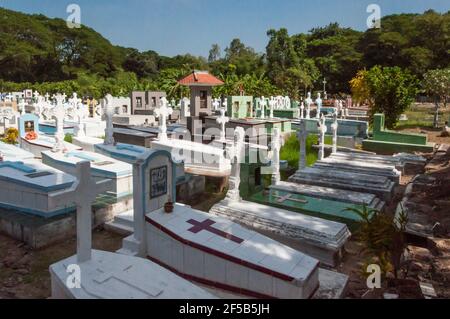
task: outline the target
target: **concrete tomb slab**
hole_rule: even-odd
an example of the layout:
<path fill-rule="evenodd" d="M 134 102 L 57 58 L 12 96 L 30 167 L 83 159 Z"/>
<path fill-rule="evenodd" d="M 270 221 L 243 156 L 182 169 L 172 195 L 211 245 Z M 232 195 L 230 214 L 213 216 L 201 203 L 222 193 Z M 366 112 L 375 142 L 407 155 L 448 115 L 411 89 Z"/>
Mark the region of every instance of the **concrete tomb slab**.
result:
<path fill-rule="evenodd" d="M 213 215 L 225 217 L 246 227 L 248 227 L 264 234 L 277 240 L 288 239 L 285 243 L 289 245 L 289 240 L 294 241 L 293 247 L 316 258 L 326 265 L 335 266 L 342 256 L 344 246 L 351 234 L 349 230 L 345 224 L 331 221 L 298 213 L 284 209 L 279 209 L 265 205 L 246 201 L 239 201 L 225 200 L 213 206 L 210 212 Z"/>
<path fill-rule="evenodd" d="M 295 183 L 313 185 L 329 187 L 347 190 L 356 191 L 375 194 L 385 201 L 390 201 L 393 195 L 395 184 L 387 177 L 341 171 L 333 169 L 308 167 L 295 173 L 294 175 L 289 178 L 289 181 Z"/>
<path fill-rule="evenodd" d="M 112 179 L 111 188 L 108 192 L 118 198 L 125 197 L 131 195 L 133 191 L 132 174 L 132 167 L 131 165 L 103 155 L 101 154 L 84 151 L 75 151 L 64 153 L 55 153 L 51 151 L 42 152 L 43 163 L 72 175 L 76 173 L 76 163 L 83 161 L 87 161 L 91 162 L 91 175 L 94 180 Z"/>

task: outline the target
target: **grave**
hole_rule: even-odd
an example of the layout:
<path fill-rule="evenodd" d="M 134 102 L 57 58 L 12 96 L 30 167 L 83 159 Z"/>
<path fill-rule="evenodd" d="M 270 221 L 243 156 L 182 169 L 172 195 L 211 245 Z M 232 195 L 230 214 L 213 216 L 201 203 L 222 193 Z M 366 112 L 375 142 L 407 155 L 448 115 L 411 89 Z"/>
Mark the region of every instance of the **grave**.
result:
<path fill-rule="evenodd" d="M 375 195 L 331 189 L 330 188 L 296 184 L 287 182 L 281 182 L 280 179 L 279 155 L 281 143 L 276 141 L 281 141 L 280 134 L 276 131 L 272 141 L 272 184 L 268 190 L 259 192 L 251 196 L 248 200 L 265 205 L 283 209 L 325 219 L 344 223 L 354 230 L 360 220 L 359 216 L 351 212 L 345 211 L 349 208 L 354 209 L 361 209 L 364 204 L 372 208 L 382 210 L 384 203 L 379 200 Z M 299 168 L 304 166 L 304 159 L 300 158 Z"/>
<path fill-rule="evenodd" d="M 13 210 L 25 214 L 33 215 L 45 218 L 49 218 L 60 215 L 66 214 L 71 211 L 74 207 L 67 204 L 57 205 L 52 205 L 51 198 L 57 193 L 70 188 L 75 183 L 76 179 L 72 176 L 43 164 L 36 160 L 25 160 L 21 161 L 4 161 L 0 162 L 0 187 L 2 188 L 0 192 L 0 206 L 8 210 Z"/>
<path fill-rule="evenodd" d="M 158 107 L 160 99 L 163 97 L 166 97 L 166 93 L 162 91 L 133 91 L 131 94 L 131 115 L 153 115 L 154 109 Z"/>
<path fill-rule="evenodd" d="M 0 155 L 3 161 L 13 161 L 22 160 L 33 159 L 34 155 L 33 154 L 14 145 L 8 144 L 0 141 Z"/>
<path fill-rule="evenodd" d="M 52 299 L 199 299 L 208 299 L 216 297 L 211 294 L 155 264 L 145 259 L 97 250 L 92 250 L 92 243 L 91 206 L 97 192 L 105 191 L 102 184 L 96 183 L 91 178 L 89 163 L 83 162 L 77 164 L 78 177 L 79 183 L 72 191 L 60 195 L 56 200 L 60 202 L 73 201 L 77 206 L 77 254 L 73 256 L 53 264 L 49 268 L 52 285 Z M 73 277 L 76 273 L 80 274 L 79 278 Z"/>
<path fill-rule="evenodd" d="M 283 209 L 275 209 L 269 206 L 245 201 L 241 199 L 239 190 L 240 186 L 240 164 L 233 163 L 233 172 L 230 178 L 230 186 L 225 200 L 215 205 L 210 211 L 213 215 L 225 217 L 264 234 L 268 236 L 284 242 L 288 245 L 300 250 L 318 259 L 326 265 L 335 266 L 342 256 L 344 245 L 350 235 L 350 233 L 346 225 L 298 213 Z"/>
<path fill-rule="evenodd" d="M 385 118 L 384 114 L 374 114 L 373 137 L 363 141 L 363 150 L 372 151 L 381 154 L 393 154 L 399 152 L 404 152 L 408 153 L 419 152 L 429 153 L 434 151 L 435 145 L 434 143 L 429 143 L 427 135 L 423 134 L 418 134 L 398 132 L 385 129 Z"/>
<path fill-rule="evenodd" d="M 300 110 L 298 102 L 292 101 L 291 100 L 288 96 L 282 97 L 284 96 L 278 96 L 274 98 L 276 102 L 275 105 L 273 112 L 274 117 L 279 118 L 289 119 L 291 120 L 296 119 L 300 117 Z"/>
<path fill-rule="evenodd" d="M 39 128 L 39 117 L 33 114 L 28 114 L 22 115 L 19 119 L 19 127 L 20 147 L 32 153 L 36 158 L 41 158 L 41 152 L 53 149 L 63 149 L 69 151 L 80 150 L 80 148 L 70 143 L 65 142 L 64 139 L 63 123 L 65 114 L 64 108 L 62 104 L 63 100 L 63 96 L 59 95 L 57 97 L 57 104 L 51 112 L 52 116 L 56 119 L 56 131 L 55 136 L 50 136 L 40 133 Z"/>
<path fill-rule="evenodd" d="M 69 152 L 53 151 L 42 152 L 43 162 L 47 164 L 70 174 L 75 174 L 76 164 L 83 161 L 87 161 L 91 163 L 91 177 L 95 181 L 107 179 L 112 179 L 111 188 L 106 192 L 118 199 L 128 197 L 133 193 L 132 176 L 132 169 L 131 165 L 104 155 L 86 151 L 75 151 Z M 114 114 L 114 108 L 112 102 L 112 96 L 107 95 L 105 99 L 106 107 L 106 123 L 105 138 L 104 145 L 113 145 L 115 142 L 113 136 L 112 118 Z"/>
<path fill-rule="evenodd" d="M 288 179 L 290 182 L 302 184 L 321 186 L 360 192 L 375 194 L 385 201 L 390 201 L 393 195 L 395 183 L 388 178 L 383 176 L 376 176 L 368 174 L 356 173 L 327 168 L 308 167 L 298 171 Z"/>
<path fill-rule="evenodd" d="M 168 139 L 166 123 L 167 116 L 173 111 L 167 105 L 167 101 L 163 98 L 161 101 L 161 106 L 155 111 L 160 118 L 160 131 L 158 137 L 158 139 L 151 142 L 151 149 L 165 150 L 172 154 L 175 160 L 184 162 L 186 174 L 215 177 L 221 177 L 228 176 L 231 168 L 229 160 L 226 158 L 222 148 L 220 148 L 195 142 L 185 139 Z"/>
<path fill-rule="evenodd" d="M 171 155 L 163 151 L 153 150 L 146 154 L 136 155 L 137 178 L 141 178 L 142 193 L 136 196 L 141 198 L 134 213 L 134 234 L 126 239 L 120 252 L 133 255 L 146 256 L 153 261 L 163 265 L 180 276 L 211 286 L 215 289 L 224 289 L 240 295 L 253 297 L 306 298 L 312 295 L 319 285 L 319 279 L 331 274 L 317 267 L 318 262 L 314 259 L 235 224 L 227 219 L 197 211 L 187 206 L 174 203 L 174 189 L 171 183 L 174 179 Z M 332 279 L 341 278 L 342 285 L 336 286 L 333 280 L 327 280 L 325 296 L 330 292 L 339 297 L 347 281 L 346 277 L 332 272 Z M 164 212 L 170 205 L 164 204 L 172 201 L 173 209 L 171 213 Z M 319 288 L 320 295 L 324 295 L 323 291 Z M 232 191 L 230 197 L 234 196 Z"/>

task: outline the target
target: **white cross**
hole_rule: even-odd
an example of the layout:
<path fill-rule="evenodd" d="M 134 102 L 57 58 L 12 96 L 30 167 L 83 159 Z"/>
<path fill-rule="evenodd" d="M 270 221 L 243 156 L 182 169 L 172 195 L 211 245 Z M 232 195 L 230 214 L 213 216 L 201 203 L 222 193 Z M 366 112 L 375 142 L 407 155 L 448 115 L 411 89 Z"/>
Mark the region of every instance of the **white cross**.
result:
<path fill-rule="evenodd" d="M 112 97 L 109 93 L 108 95 L 106 95 L 104 100 L 105 102 L 106 127 L 105 132 L 105 139 L 104 144 L 107 145 L 114 145 L 115 141 L 114 142 L 113 131 L 113 124 L 114 108 L 112 102 Z"/>
<path fill-rule="evenodd" d="M 277 102 L 276 101 L 272 96 L 269 102 L 270 112 L 270 118 L 274 118 L 274 108 Z"/>
<path fill-rule="evenodd" d="M 166 123 L 167 117 L 171 115 L 173 113 L 173 109 L 167 105 L 167 99 L 163 96 L 160 100 L 160 107 L 156 109 L 155 108 L 155 113 L 157 117 L 158 115 L 160 128 L 160 133 L 158 137 L 161 140 L 159 141 L 163 141 L 167 140 L 167 127 Z"/>
<path fill-rule="evenodd" d="M 19 105 L 18 103 L 20 109 L 21 115 L 24 115 L 25 113 L 25 107 L 27 103 L 26 104 L 25 99 L 20 99 Z"/>
<path fill-rule="evenodd" d="M 63 142 L 64 140 L 64 118 L 66 113 L 64 107 L 65 96 L 58 93 L 54 97 L 56 101 L 56 106 L 52 109 L 51 114 L 54 119 L 55 119 L 56 123 L 55 143 L 52 150 L 54 152 L 58 152 L 63 151 L 65 147 Z"/>
<path fill-rule="evenodd" d="M 327 131 L 326 120 L 323 114 L 322 113 L 320 119 L 318 123 L 319 129 L 319 151 L 318 160 L 323 160 L 325 155 L 325 134 Z"/>
<path fill-rule="evenodd" d="M 40 92 L 34 91 L 33 95 L 35 99 L 36 101 L 40 95 L 39 93 Z"/>
<path fill-rule="evenodd" d="M 317 107 L 317 113 L 316 118 L 319 119 L 320 117 L 322 104 L 321 93 L 318 93 L 316 101 L 315 100 Z"/>
<path fill-rule="evenodd" d="M 229 189 L 227 193 L 226 198 L 232 201 L 239 201 L 241 200 L 239 188 L 240 186 L 240 167 L 245 154 L 244 153 L 244 144 L 245 132 L 242 127 L 236 127 L 234 135 L 234 145 L 229 149 L 231 162 L 232 166 L 232 171 L 229 180 Z"/>
<path fill-rule="evenodd" d="M 77 262 L 80 263 L 86 262 L 91 259 L 92 237 L 92 203 L 98 195 L 111 189 L 111 180 L 105 180 L 97 182 L 94 181 L 91 176 L 90 162 L 86 161 L 83 161 L 76 164 L 76 174 L 77 180 L 73 186 L 68 190 L 50 194 L 50 203 L 52 207 L 59 207 L 63 205 L 65 206 L 69 203 L 75 203 L 77 208 L 77 216 L 76 220 L 77 224 Z"/>
<path fill-rule="evenodd" d="M 261 116 L 262 119 L 265 119 L 265 108 L 267 104 L 266 100 L 264 96 L 262 96 L 260 100 Z"/>
<path fill-rule="evenodd" d="M 272 185 L 277 185 L 280 181 L 280 151 L 282 144 L 282 140 L 279 129 L 274 127 L 274 131 L 271 144 L 272 158 Z"/>
<path fill-rule="evenodd" d="M 305 105 L 304 107 L 304 103 L 302 100 L 300 107 L 300 119 L 303 119 L 304 117 L 304 111 Z"/>
<path fill-rule="evenodd" d="M 333 134 L 333 145 L 332 152 L 333 154 L 337 153 L 337 134 L 338 126 L 337 113 L 334 113 L 333 116 L 333 123 L 331 126 L 331 127 Z"/>
<path fill-rule="evenodd" d="M 310 119 L 311 103 L 312 105 L 313 101 L 311 97 L 311 92 L 308 92 L 306 100 L 305 99 L 307 109 L 306 112 L 306 119 Z"/>
<path fill-rule="evenodd" d="M 226 140 L 226 130 L 225 132 L 226 125 L 229 121 L 229 118 L 225 116 L 226 110 L 227 109 L 223 108 L 221 109 L 220 110 L 221 116 L 216 119 L 217 123 L 221 125 L 221 132 L 220 141 L 222 141 L 222 142 Z"/>
<path fill-rule="evenodd" d="M 220 101 L 219 99 L 215 99 L 213 103 L 212 104 L 214 110 L 218 110 L 220 106 Z"/>

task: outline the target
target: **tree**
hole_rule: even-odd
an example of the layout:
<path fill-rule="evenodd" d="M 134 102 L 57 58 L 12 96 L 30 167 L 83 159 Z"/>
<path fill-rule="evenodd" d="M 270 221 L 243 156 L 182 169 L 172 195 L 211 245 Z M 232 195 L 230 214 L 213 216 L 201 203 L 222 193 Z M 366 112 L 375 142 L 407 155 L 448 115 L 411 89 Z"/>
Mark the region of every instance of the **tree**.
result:
<path fill-rule="evenodd" d="M 439 102 L 443 102 L 445 108 L 450 94 L 450 93 L 450 68 L 445 69 L 431 70 L 424 74 L 424 78 L 422 82 L 422 85 L 426 93 L 430 94 L 434 98 L 435 102 L 435 106 L 434 127 L 436 128 L 438 127 L 439 113 Z"/>
<path fill-rule="evenodd" d="M 221 57 L 221 50 L 219 45 L 217 44 L 213 44 L 212 47 L 209 52 L 208 62 L 211 63 L 216 61 L 220 59 Z"/>
<path fill-rule="evenodd" d="M 400 115 L 412 104 L 418 92 L 418 80 L 409 71 L 396 67 L 382 67 L 376 66 L 368 71 L 359 72 L 357 76 L 349 83 L 357 94 L 357 98 L 368 97 L 372 117 L 376 113 L 385 113 L 385 125 L 390 129 L 394 128 L 399 119 Z"/>

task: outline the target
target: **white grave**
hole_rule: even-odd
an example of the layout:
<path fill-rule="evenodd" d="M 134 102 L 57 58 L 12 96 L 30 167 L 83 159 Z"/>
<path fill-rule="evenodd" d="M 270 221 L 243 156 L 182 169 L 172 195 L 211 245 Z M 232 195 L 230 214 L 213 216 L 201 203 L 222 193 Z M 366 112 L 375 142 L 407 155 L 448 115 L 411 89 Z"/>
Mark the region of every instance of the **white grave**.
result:
<path fill-rule="evenodd" d="M 51 197 L 58 192 L 69 189 L 75 183 L 76 179 L 72 176 L 43 164 L 37 160 L 29 159 L 24 159 L 20 161 L 0 161 L 0 206 L 9 209 L 13 209 L 25 214 L 29 214 L 41 217 L 48 218 L 68 213 L 74 208 L 70 203 L 63 203 L 56 205 L 51 204 Z"/>
<path fill-rule="evenodd" d="M 214 298 L 214 296 L 147 260 L 140 258 L 102 251 L 92 250 L 92 232 L 91 205 L 97 193 L 105 190 L 102 183 L 94 183 L 90 177 L 90 170 L 89 163 L 83 162 L 77 165 L 78 177 L 78 183 L 71 191 L 62 193 L 54 199 L 61 202 L 74 201 L 77 206 L 77 255 L 68 258 L 51 265 L 49 269 L 52 282 L 52 298 L 57 299 L 173 299 L 205 299 Z"/>

